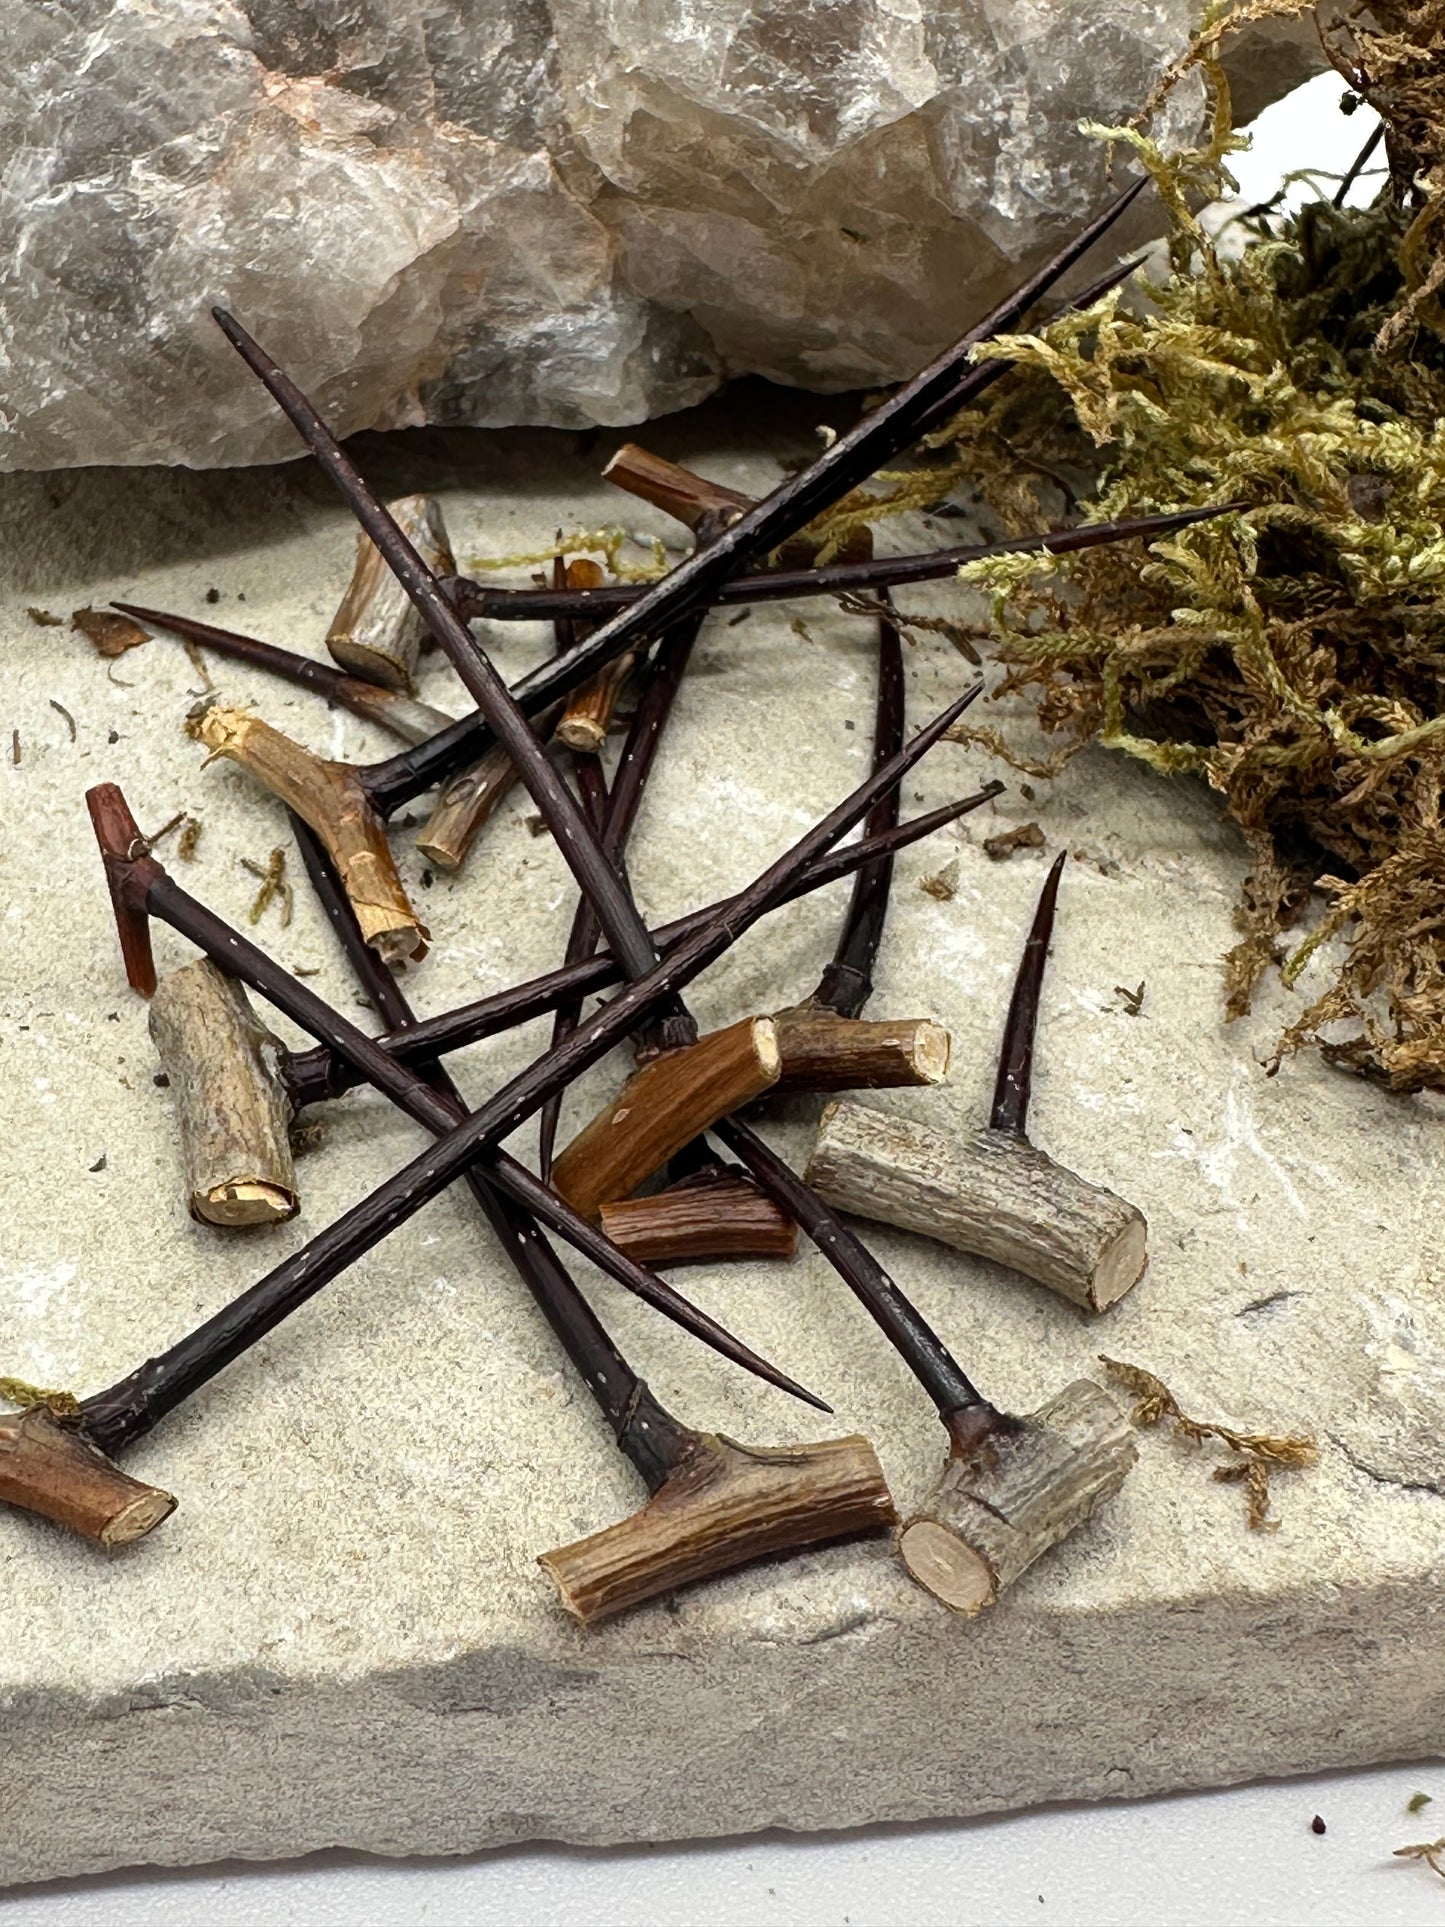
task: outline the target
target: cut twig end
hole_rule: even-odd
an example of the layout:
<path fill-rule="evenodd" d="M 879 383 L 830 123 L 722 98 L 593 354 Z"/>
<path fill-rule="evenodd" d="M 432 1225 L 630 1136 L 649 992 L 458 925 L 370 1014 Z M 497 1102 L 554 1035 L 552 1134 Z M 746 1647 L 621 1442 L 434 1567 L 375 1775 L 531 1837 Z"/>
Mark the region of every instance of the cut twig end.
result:
<path fill-rule="evenodd" d="M 556 1585 L 564 1607 L 586 1626 L 676 1588 L 762 1558 L 830 1540 L 888 1528 L 897 1519 L 894 1505 L 872 1444 L 860 1435 L 782 1449 L 753 1448 L 716 1434 L 702 1434 L 643 1508 L 628 1519 L 574 1544 L 540 1555 L 539 1563 Z"/>
<path fill-rule="evenodd" d="M 149 1533 L 176 1508 L 174 1496 L 131 1478 L 87 1440 L 74 1424 L 57 1417 L 45 1403 L 36 1403 L 17 1416 L 0 1419 L 0 1500 L 54 1521 L 110 1550 L 127 1546 Z"/>
<path fill-rule="evenodd" d="M 1121 1485 L 1138 1457 L 1127 1415 L 1092 1380 L 1078 1380 L 1037 1412 L 1021 1419 L 996 1415 L 977 1440 L 950 1453 L 931 1499 L 899 1530 L 898 1551 L 911 1576 L 953 1610 L 972 1616 L 987 1607 L 1041 1555 L 1084 1523 Z"/>

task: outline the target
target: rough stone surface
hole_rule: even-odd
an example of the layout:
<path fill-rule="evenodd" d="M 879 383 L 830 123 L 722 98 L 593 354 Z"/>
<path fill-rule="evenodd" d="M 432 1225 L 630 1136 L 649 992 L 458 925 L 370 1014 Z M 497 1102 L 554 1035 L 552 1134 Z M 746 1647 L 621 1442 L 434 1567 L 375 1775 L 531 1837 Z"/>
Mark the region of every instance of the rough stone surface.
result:
<path fill-rule="evenodd" d="M 164 0 L 146 7 L 0 0 L 0 311 L 0 467 L 176 462 L 200 466 L 291 457 L 286 433 L 207 319 L 212 303 L 230 305 L 349 430 L 422 422 L 622 424 L 697 402 L 731 372 L 833 390 L 909 375 L 1105 194 L 1102 151 L 1074 131 L 1081 116 L 1113 120 L 1132 111 L 1187 40 L 1197 0 L 1102 6 L 1099 0 L 834 1 L 800 8 L 783 0 L 492 0 Z M 1283 91 L 1319 60 L 1308 32 L 1290 27 L 1240 59 L 1247 112 Z M 1187 88 L 1169 114 L 1175 131 L 1191 129 L 1199 96 Z"/>
<path fill-rule="evenodd" d="M 926 1241 L 880 1231 L 876 1247 L 999 1402 L 1032 1410 L 1107 1351 L 1163 1373 L 1189 1409 L 1247 1426 L 1316 1428 L 1322 1465 L 1277 1481 L 1278 1532 L 1249 1533 L 1240 1490 L 1210 1481 L 1210 1459 L 1150 1433 L 1124 1491 L 977 1622 L 949 1616 L 910 1582 L 882 1541 L 832 1548 L 693 1590 L 585 1635 L 559 1609 L 534 1555 L 634 1509 L 642 1491 L 463 1197 L 443 1197 L 139 1446 L 127 1462 L 182 1501 L 156 1535 L 112 1561 L 31 1517 L 0 1515 L 0 1881 L 20 1882 L 122 1864 L 292 1854 L 338 1842 L 393 1854 L 538 1838 L 599 1842 L 957 1814 L 1048 1799 L 1121 1795 L 1437 1751 L 1442 1730 L 1445 1370 L 1439 1117 L 1304 1061 L 1268 1080 L 1259 1063 L 1292 999 L 1274 989 L 1255 1019 L 1223 1025 L 1217 971 L 1244 854 L 1211 797 L 1099 755 L 902 859 L 875 1011 L 944 1021 L 957 1041 L 948 1083 L 875 1100 L 960 1127 L 983 1114 L 1008 981 L 1047 860 L 1071 849 L 1045 1003 L 1033 1134 L 1052 1154 L 1137 1200 L 1151 1219 L 1151 1270 L 1120 1306 L 1093 1321 L 1041 1288 Z M 199 679 L 180 647 L 158 640 L 107 667 L 80 636 L 26 618 L 118 596 L 189 608 L 317 653 L 352 564 L 351 530 L 308 467 L 230 478 L 160 472 L 9 478 L 0 489 L 4 694 L 0 806 L 7 829 L 1 1097 L 0 1370 L 84 1392 L 107 1382 L 231 1296 L 419 1145 L 416 1129 L 361 1093 L 329 1111 L 326 1145 L 299 1163 L 302 1217 L 271 1232 L 231 1238 L 188 1220 L 168 1093 L 155 1087 L 144 1006 L 125 990 L 81 792 L 117 778 L 146 828 L 189 806 L 206 826 L 187 884 L 240 920 L 256 887 L 238 861 L 286 840 L 281 811 L 182 733 Z M 866 622 L 811 605 L 708 626 L 637 831 L 634 878 L 659 916 L 742 881 L 863 771 L 874 647 Z M 942 1435 L 908 1377 L 818 1257 L 687 1274 L 686 1287 L 838 1405 L 830 1423 L 728 1369 L 602 1281 L 596 1301 L 667 1403 L 689 1419 L 762 1444 L 865 1429 L 905 1510 L 935 1477 Z M 462 875 L 421 888 L 421 865 L 398 836 L 403 871 L 424 899 L 436 947 L 407 980 L 424 1011 L 550 965 L 562 949 L 573 893 L 520 798 L 500 811 Z M 459 557 L 504 553 L 619 512 L 593 478 L 611 449 L 536 432 L 412 436 L 362 453 L 388 489 L 440 488 Z M 838 893 L 780 914 L 697 989 L 704 1024 L 787 1003 L 809 988 L 834 938 Z M 709 409 L 658 434 L 661 451 L 756 491 L 808 445 L 819 405 L 771 401 L 753 418 Z M 217 683 L 324 752 L 374 755 L 383 739 L 312 697 L 215 663 Z M 269 911 L 259 936 L 345 1006 L 354 994 L 303 889 L 289 930 Z M 969 672 L 936 636 L 908 651 L 910 714 L 920 719 Z M 908 789 L 909 808 L 935 803 L 990 772 L 977 753 L 943 745 Z M 478 1048 L 458 1073 L 480 1095 L 539 1047 L 542 1027 Z M 1045 827 L 1047 849 L 990 862 L 983 838 L 1027 819 Z M 538 659 L 542 634 L 492 632 L 510 674 Z M 800 1100 L 768 1128 L 801 1160 L 812 1110 Z M 616 1086 L 621 1058 L 597 1069 L 569 1118 Z M 942 903 L 918 884 L 956 857 L 958 891 Z M 431 662 L 425 696 L 461 707 L 447 671 Z M 666 527 L 626 502 L 629 527 Z"/>

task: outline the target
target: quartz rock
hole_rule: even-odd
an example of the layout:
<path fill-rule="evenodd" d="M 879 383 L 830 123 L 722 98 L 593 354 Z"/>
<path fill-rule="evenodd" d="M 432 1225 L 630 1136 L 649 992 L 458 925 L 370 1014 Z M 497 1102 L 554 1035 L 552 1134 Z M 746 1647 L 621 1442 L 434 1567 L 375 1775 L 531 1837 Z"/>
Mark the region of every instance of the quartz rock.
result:
<path fill-rule="evenodd" d="M 210 325 L 208 307 L 225 303 L 287 363 L 343 431 L 421 423 L 619 425 L 696 402 L 728 375 L 753 373 L 824 391 L 907 376 L 1106 193 L 1102 152 L 1075 132 L 1078 119 L 1126 115 L 1188 38 L 1196 0 L 1135 7 L 1113 0 L 821 0 L 810 8 L 766 0 L 513 0 L 158 0 L 144 7 L 0 0 L 6 69 L 0 80 L 0 463 L 8 467 L 170 462 L 209 466 L 290 456 L 292 435 Z M 1303 74 L 1311 53 L 1297 31 L 1251 62 L 1253 106 Z M 1173 133 L 1189 133 L 1199 96 L 1185 88 L 1168 110 Z"/>

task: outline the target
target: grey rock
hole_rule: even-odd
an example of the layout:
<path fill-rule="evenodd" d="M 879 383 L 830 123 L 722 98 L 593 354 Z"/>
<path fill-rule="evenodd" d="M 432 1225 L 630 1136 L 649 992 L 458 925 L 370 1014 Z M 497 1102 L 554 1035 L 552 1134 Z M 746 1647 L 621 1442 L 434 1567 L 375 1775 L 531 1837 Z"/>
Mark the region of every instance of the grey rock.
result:
<path fill-rule="evenodd" d="M 656 0 L 500 0 L 486 6 L 406 0 L 166 0 L 140 9 L 84 0 L 0 1 L 0 467 L 172 462 L 203 466 L 290 458 L 296 443 L 209 324 L 210 305 L 227 304 L 302 379 L 342 431 L 419 423 L 627 424 L 698 401 L 726 375 L 753 373 L 824 391 L 906 377 L 1106 193 L 1101 150 L 1074 131 L 1081 116 L 1112 120 L 1131 111 L 1188 37 L 1195 0 L 1148 6 L 1064 0 L 1020 7 L 956 0 L 935 9 L 878 0 L 714 0 L 683 10 Z M 1257 106 L 1298 78 L 1318 57 L 1297 30 L 1244 64 Z M 1199 94 L 1186 86 L 1165 117 L 1174 134 L 1191 129 Z"/>

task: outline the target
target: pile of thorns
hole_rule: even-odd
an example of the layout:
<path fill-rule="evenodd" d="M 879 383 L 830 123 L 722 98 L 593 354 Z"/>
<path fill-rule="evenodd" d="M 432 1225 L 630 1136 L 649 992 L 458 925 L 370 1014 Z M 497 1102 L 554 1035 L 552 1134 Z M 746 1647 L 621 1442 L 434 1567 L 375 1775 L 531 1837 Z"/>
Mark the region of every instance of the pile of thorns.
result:
<path fill-rule="evenodd" d="M 953 1609 L 974 1613 L 1117 1490 L 1136 1456 L 1127 1415 L 1091 1380 L 1076 1381 L 1025 1418 L 1001 1413 L 981 1393 L 838 1211 L 909 1227 L 1014 1266 L 1093 1310 L 1115 1301 L 1144 1270 L 1146 1227 L 1137 1208 L 1051 1162 L 1025 1136 L 1035 1022 L 1062 860 L 1050 872 L 1013 992 L 990 1123 L 965 1141 L 842 1099 L 826 1113 L 806 1181 L 786 1166 L 737 1112 L 776 1090 L 833 1092 L 938 1082 L 949 1044 L 936 1024 L 862 1019 L 886 912 L 893 852 L 992 798 L 1000 784 L 901 824 L 897 786 L 978 695 L 977 684 L 905 742 L 900 637 L 886 604 L 890 585 L 949 576 L 979 549 L 875 560 L 868 541 L 821 565 L 809 529 L 821 513 L 974 400 L 1001 370 L 972 360 L 974 345 L 1018 321 L 1122 214 L 1133 187 L 975 329 L 760 502 L 628 447 L 609 476 L 681 518 L 696 537 L 691 555 L 654 585 L 603 585 L 596 565 L 573 562 L 548 590 L 488 590 L 456 577 L 436 505 L 420 497 L 383 507 L 300 391 L 230 315 L 216 320 L 355 512 L 365 539 L 330 641 L 338 668 L 177 616 L 118 604 L 127 614 L 275 672 L 392 729 L 409 748 L 363 769 L 320 761 L 249 712 L 215 706 L 191 721 L 194 735 L 286 802 L 309 877 L 385 1034 L 369 1037 L 170 878 L 113 783 L 88 792 L 130 985 L 152 1001 L 151 1027 L 177 1101 L 192 1213 L 218 1226 L 275 1222 L 298 1208 L 287 1134 L 299 1112 L 365 1082 L 433 1134 L 434 1143 L 197 1329 L 107 1389 L 83 1399 L 0 1380 L 18 1415 L 0 1422 L 0 1497 L 113 1548 L 139 1539 L 167 1518 L 176 1501 L 122 1472 L 115 1458 L 453 1181 L 462 1178 L 651 1495 L 625 1521 L 540 1557 L 565 1606 L 584 1623 L 757 1558 L 897 1525 L 897 1549 L 912 1575 Z M 875 757 L 868 777 L 742 891 L 654 931 L 645 924 L 626 885 L 624 847 L 695 638 L 710 606 L 852 589 L 880 595 Z M 949 1450 L 932 1497 L 901 1525 L 872 1445 L 860 1435 L 778 1450 L 693 1430 L 663 1407 L 622 1357 L 548 1240 L 565 1243 L 726 1358 L 825 1412 L 831 1410 L 655 1275 L 653 1265 L 791 1252 L 799 1226 L 859 1298 L 937 1407 Z M 432 861 L 453 869 L 511 781 L 525 785 L 582 891 L 562 968 L 438 1017 L 415 1018 L 390 967 L 427 946 L 385 840 L 388 817 L 429 790 L 440 800 L 420 840 Z M 772 908 L 850 873 L 854 891 L 837 953 L 803 1003 L 700 1037 L 681 996 L 689 983 Z M 550 1011 L 551 1048 L 471 1111 L 443 1066 L 449 1052 Z M 469 617 L 555 620 L 559 653 L 509 689 L 467 626 Z M 626 1039 L 639 1063 L 617 1097 L 554 1157 L 558 1102 L 570 1082 Z M 477 708 L 451 721 L 408 693 L 423 631 L 444 651 Z M 1056 552 L 1164 532 L 1211 510 L 1025 537 Z M 627 678 L 642 691 L 610 785 L 598 753 Z M 157 984 L 150 919 L 170 924 L 203 954 Z M 251 1010 L 250 989 L 316 1040 L 308 1051 L 287 1051 Z M 540 1172 L 508 1155 L 503 1140 L 542 1113 Z M 612 986 L 615 994 L 585 1017 L 583 1001 Z"/>

